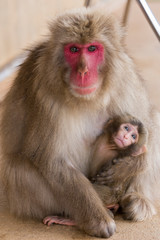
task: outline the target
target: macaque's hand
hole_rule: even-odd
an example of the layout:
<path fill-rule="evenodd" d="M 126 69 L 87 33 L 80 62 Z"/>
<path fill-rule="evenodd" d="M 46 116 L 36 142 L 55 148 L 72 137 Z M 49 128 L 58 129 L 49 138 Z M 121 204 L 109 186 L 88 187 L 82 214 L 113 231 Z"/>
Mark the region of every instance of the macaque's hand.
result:
<path fill-rule="evenodd" d="M 112 169 L 106 169 L 101 171 L 101 172 L 91 179 L 92 182 L 97 184 L 100 185 L 107 185 L 107 186 L 112 184 L 116 181 L 114 179 L 116 174 L 114 170 L 114 168 L 110 168 Z"/>
<path fill-rule="evenodd" d="M 112 165 L 108 165 L 103 167 L 101 171 L 99 171 L 99 172 L 96 176 L 91 179 L 92 182 L 101 185 L 105 185 L 109 186 L 114 185 L 118 185 L 116 184 L 126 180 L 128 176 L 128 172 L 129 174 L 131 164 L 127 164 L 126 159 L 125 161 L 123 157 L 123 159 L 119 159 L 114 161 Z M 128 161 L 129 163 L 129 160 Z"/>
<path fill-rule="evenodd" d="M 88 223 L 84 223 L 84 227 L 82 227 L 86 233 L 90 234 L 88 235 L 104 238 L 108 238 L 113 235 L 116 230 L 116 225 L 114 220 L 113 219 L 113 215 L 111 211 L 107 209 L 106 208 L 106 212 L 103 218 L 103 220 L 99 215 L 99 222 L 97 222 L 97 219 L 93 219 L 93 217 Z"/>

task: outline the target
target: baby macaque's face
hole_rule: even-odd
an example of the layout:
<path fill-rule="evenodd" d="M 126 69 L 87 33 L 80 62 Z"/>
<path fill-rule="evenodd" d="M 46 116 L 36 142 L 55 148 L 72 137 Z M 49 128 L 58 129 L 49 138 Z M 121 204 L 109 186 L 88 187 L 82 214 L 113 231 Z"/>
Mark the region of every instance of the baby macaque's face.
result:
<path fill-rule="evenodd" d="M 125 124 L 121 124 L 119 129 L 117 133 L 113 136 L 113 139 L 116 145 L 120 148 L 124 148 L 128 146 L 137 142 L 139 137 L 138 131 L 138 127 L 136 126 L 131 125 L 133 124 L 127 123 L 123 123 Z"/>

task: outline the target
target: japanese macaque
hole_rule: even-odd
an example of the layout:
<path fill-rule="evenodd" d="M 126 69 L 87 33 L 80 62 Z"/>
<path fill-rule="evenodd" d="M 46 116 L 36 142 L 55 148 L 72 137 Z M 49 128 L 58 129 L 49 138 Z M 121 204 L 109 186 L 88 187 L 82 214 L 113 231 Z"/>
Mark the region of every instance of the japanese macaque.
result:
<path fill-rule="evenodd" d="M 134 160 L 131 160 L 129 165 L 130 169 L 128 169 L 128 160 L 127 156 L 137 156 L 146 152 L 147 132 L 145 128 L 141 122 L 137 119 L 127 114 L 122 116 L 117 116 L 107 122 L 104 126 L 102 133 L 96 140 L 94 144 L 93 149 L 91 156 L 91 167 L 89 176 L 90 176 L 92 182 L 94 182 L 94 187 L 99 194 L 101 199 L 108 209 L 113 209 L 115 213 L 119 206 L 118 204 L 122 197 L 127 187 L 128 181 L 133 174 L 134 173 L 135 175 L 141 171 L 142 171 L 144 165 L 143 160 L 141 165 L 139 159 L 134 158 Z M 118 163 L 118 161 L 123 161 L 127 165 L 124 168 L 124 177 L 117 183 L 116 178 L 110 185 L 110 178 L 112 166 Z M 76 225 L 75 221 L 59 216 L 49 216 L 44 219 L 44 223 L 50 225 L 54 223 L 58 224 L 67 225 Z M 101 187 L 96 185 L 106 185 L 109 187 Z M 131 168 L 132 164 L 134 169 Z M 98 171 L 98 175 L 96 175 Z"/>
<path fill-rule="evenodd" d="M 115 213 L 119 207 L 119 203 L 125 194 L 126 191 L 129 186 L 131 179 L 145 169 L 146 164 L 143 160 L 144 156 L 138 158 L 136 157 L 146 152 L 147 148 L 146 148 L 148 132 L 142 123 L 137 119 L 132 116 L 128 115 L 124 115 L 122 116 L 118 116 L 107 122 L 102 133 L 98 138 L 95 145 L 94 150 L 92 154 L 92 163 L 90 176 L 95 188 L 99 193 L 102 200 L 108 208 L 113 209 Z M 117 175 L 113 177 L 114 168 L 120 169 L 119 168 L 123 162 L 123 175 L 117 170 Z M 103 185 L 109 186 L 105 188 Z M 97 186 L 97 184 L 102 186 L 104 187 Z M 97 170 L 98 174 L 96 175 Z"/>
<path fill-rule="evenodd" d="M 142 80 L 136 72 L 134 64 L 127 54 L 124 45 L 124 32 L 117 21 L 101 10 L 83 9 L 70 12 L 61 15 L 54 20 L 50 28 L 50 37 L 31 50 L 26 60 L 20 67 L 19 72 L 11 88 L 2 103 L 1 138 L 2 160 L 1 165 L 2 179 L 9 209 L 12 214 L 21 217 L 35 218 L 40 220 L 49 215 L 63 215 L 68 216 L 76 222 L 78 227 L 90 235 L 100 237 L 110 237 L 116 230 L 115 222 L 109 210 L 105 208 L 98 194 L 89 180 L 90 164 L 90 153 L 94 142 L 102 130 L 104 123 L 115 115 L 128 113 L 134 116 L 144 123 L 149 133 L 147 151 L 143 160 L 146 164 L 145 170 L 131 179 L 129 187 L 123 197 L 122 204 L 126 215 L 136 221 L 145 219 L 155 214 L 155 194 L 159 188 L 155 184 L 159 182 L 160 168 L 160 160 L 159 116 L 151 106 Z M 120 173 L 124 171 L 123 167 L 118 169 Z"/>
<path fill-rule="evenodd" d="M 93 148 L 93 151 L 91 155 L 92 163 L 91 161 L 90 177 L 94 177 L 104 164 L 114 161 L 114 164 L 118 158 L 122 158 L 128 156 L 137 156 L 145 152 L 146 152 L 146 148 L 147 132 L 145 128 L 141 122 L 137 119 L 127 114 L 122 116 L 117 116 L 110 120 L 105 124 L 101 135 L 97 139 Z"/>

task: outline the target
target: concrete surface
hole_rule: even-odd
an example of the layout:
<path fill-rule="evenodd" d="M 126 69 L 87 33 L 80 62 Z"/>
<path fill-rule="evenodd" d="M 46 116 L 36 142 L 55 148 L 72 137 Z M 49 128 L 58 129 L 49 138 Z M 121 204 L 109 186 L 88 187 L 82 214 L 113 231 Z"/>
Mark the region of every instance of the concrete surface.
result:
<path fill-rule="evenodd" d="M 151 101 L 155 104 L 160 111 L 160 44 L 154 35 L 152 31 L 146 21 L 141 11 L 138 6 L 134 3 L 131 8 L 128 25 L 127 46 L 133 57 L 138 66 L 139 71 L 144 78 L 146 79 L 146 83 Z M 0 214 L 0 239 L 5 240 L 65 240 L 78 239 L 76 240 L 85 239 L 98 239 L 96 238 L 90 237 L 85 234 L 74 227 L 70 227 L 62 226 L 55 225 L 50 227 L 46 226 L 39 222 L 35 222 L 30 220 L 24 221 L 15 218 L 7 214 Z M 117 225 L 117 230 L 115 234 L 109 239 L 114 240 L 160 240 L 160 213 L 159 213 L 151 219 L 144 222 L 135 223 L 128 221 L 124 221 L 120 216 L 116 216 L 115 220 Z M 160 23 L 160 1 L 153 1 L 150 5 Z M 12 78 L 5 81 L 0 84 L 0 98 L 2 98 L 9 87 Z"/>

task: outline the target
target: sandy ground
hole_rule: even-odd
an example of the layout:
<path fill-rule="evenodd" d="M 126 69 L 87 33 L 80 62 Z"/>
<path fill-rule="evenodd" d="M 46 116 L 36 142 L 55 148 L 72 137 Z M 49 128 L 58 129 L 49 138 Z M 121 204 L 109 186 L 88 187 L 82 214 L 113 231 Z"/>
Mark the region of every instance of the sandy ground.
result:
<path fill-rule="evenodd" d="M 160 44 L 153 33 L 145 19 L 141 11 L 137 5 L 133 4 L 130 14 L 129 18 L 128 27 L 127 46 L 136 63 L 141 74 L 145 79 L 151 102 L 160 110 Z M 98 239 L 96 238 L 90 237 L 85 234 L 74 227 L 70 227 L 62 226 L 55 225 L 50 227 L 46 226 L 39 222 L 35 222 L 30 220 L 24 221 L 15 218 L 7 214 L 0 214 L 0 239 L 5 240 L 48 240 L 50 239 L 55 240 L 88 239 Z M 159 213 L 151 219 L 144 222 L 135 223 L 128 221 L 124 221 L 121 216 L 116 216 L 115 219 L 117 226 L 117 232 L 109 239 L 114 240 L 160 240 L 160 213 Z M 12 77 L 1 83 L 0 84 L 0 98 L 2 98 L 9 87 L 10 86 Z M 150 5 L 160 23 L 160 2 L 156 1 Z"/>

